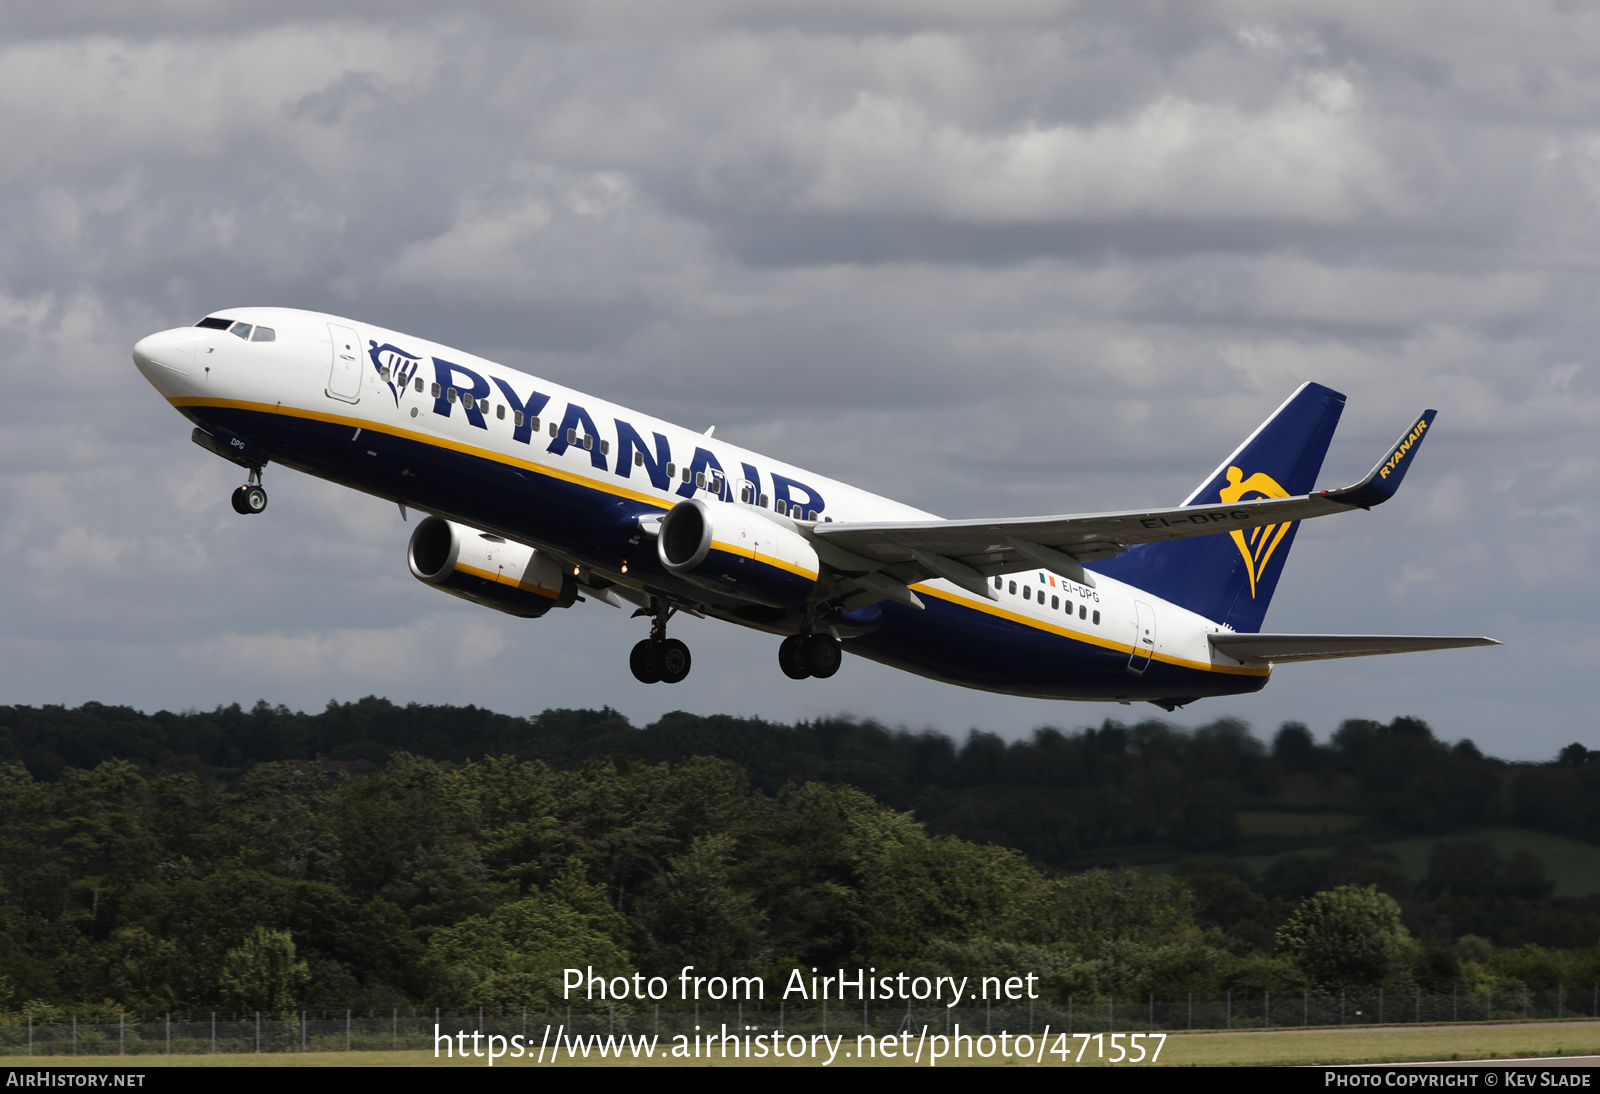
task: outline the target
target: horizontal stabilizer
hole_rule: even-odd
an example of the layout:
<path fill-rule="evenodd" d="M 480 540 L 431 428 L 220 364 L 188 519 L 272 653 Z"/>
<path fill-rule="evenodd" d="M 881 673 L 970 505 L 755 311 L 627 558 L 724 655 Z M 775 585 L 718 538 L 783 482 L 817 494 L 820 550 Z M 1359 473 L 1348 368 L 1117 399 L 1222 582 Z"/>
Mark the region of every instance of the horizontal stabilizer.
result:
<path fill-rule="evenodd" d="M 1215 633 L 1209 636 L 1214 651 L 1247 663 L 1278 663 L 1343 658 L 1417 651 L 1498 645 L 1498 641 L 1487 637 L 1447 636 L 1283 634 L 1259 633 L 1245 634 Z"/>

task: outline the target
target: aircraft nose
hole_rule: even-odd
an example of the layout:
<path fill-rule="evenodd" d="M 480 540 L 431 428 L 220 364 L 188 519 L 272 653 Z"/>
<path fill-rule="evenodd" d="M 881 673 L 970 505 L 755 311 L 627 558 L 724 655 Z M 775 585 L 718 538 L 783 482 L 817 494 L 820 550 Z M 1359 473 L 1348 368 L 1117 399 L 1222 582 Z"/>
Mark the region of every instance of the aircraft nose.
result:
<path fill-rule="evenodd" d="M 140 371 L 154 384 L 163 377 L 163 373 L 187 376 L 194 366 L 194 354 L 192 349 L 182 343 L 180 336 L 188 332 L 189 328 L 180 328 L 149 335 L 139 340 L 133 348 L 133 359 Z"/>

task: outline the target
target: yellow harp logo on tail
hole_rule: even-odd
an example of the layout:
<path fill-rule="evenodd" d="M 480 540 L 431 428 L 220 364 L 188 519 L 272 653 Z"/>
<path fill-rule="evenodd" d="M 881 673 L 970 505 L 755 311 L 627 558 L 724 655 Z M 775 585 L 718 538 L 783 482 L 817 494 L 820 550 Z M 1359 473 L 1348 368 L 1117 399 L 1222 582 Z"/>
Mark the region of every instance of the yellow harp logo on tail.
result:
<path fill-rule="evenodd" d="M 1252 599 L 1256 594 L 1257 582 L 1277 547 L 1292 526 L 1293 521 L 1255 528 L 1248 531 L 1234 531 L 1230 534 L 1245 562 L 1250 581 Z M 1226 504 L 1233 504 L 1248 499 L 1289 497 L 1288 493 L 1272 477 L 1259 472 L 1245 479 L 1241 468 L 1229 466 L 1226 474 L 1229 484 L 1220 490 L 1220 500 Z"/>

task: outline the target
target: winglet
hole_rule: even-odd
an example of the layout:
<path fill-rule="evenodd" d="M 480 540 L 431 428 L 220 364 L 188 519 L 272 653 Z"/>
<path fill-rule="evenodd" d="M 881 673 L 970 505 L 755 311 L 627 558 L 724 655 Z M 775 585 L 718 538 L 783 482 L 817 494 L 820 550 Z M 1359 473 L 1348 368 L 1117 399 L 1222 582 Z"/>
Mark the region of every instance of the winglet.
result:
<path fill-rule="evenodd" d="M 1436 415 L 1436 410 L 1430 409 L 1424 411 L 1412 427 L 1395 443 L 1390 452 L 1360 483 L 1342 489 L 1323 492 L 1327 499 L 1355 507 L 1369 508 L 1387 501 L 1395 494 L 1416 451 L 1425 437 Z"/>

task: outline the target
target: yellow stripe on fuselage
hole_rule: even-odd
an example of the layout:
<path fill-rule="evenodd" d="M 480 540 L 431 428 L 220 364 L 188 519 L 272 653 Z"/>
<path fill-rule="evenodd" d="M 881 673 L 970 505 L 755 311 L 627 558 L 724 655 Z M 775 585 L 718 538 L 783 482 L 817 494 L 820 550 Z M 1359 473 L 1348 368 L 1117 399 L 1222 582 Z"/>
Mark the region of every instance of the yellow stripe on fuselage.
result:
<path fill-rule="evenodd" d="M 596 479 L 478 446 L 423 432 L 346 416 L 274 404 L 196 397 L 178 397 L 168 400 L 174 406 L 208 407 L 245 410 L 346 426 L 406 438 L 423 444 L 490 460 L 494 462 L 535 472 L 559 480 L 600 490 L 611 495 L 641 502 L 665 510 L 676 504 L 614 483 Z M 575 448 L 587 455 L 589 451 L 576 446 L 569 446 Z"/>
<path fill-rule="evenodd" d="M 324 422 L 403 437 L 430 446 L 482 458 L 665 510 L 676 502 L 654 497 L 615 483 L 581 475 L 437 435 L 346 416 L 274 404 L 203 397 L 177 397 L 168 400 L 174 406 L 209 407 L 244 410 Z M 1135 647 L 1017 613 L 989 602 L 973 600 L 923 584 L 910 586 L 914 591 L 1059 636 L 1132 655 Z M 1231 666 L 1195 661 L 1155 651 L 1151 659 L 1186 668 L 1236 675 L 1269 676 L 1272 667 Z M 819 575 L 776 559 L 760 557 L 750 550 L 715 541 L 712 546 L 816 580 Z M 491 580 L 499 580 L 498 576 L 461 567 Z"/>
<path fill-rule="evenodd" d="M 910 587 L 920 595 L 930 596 L 977 611 L 1049 633 L 1130 655 L 1136 651 L 1133 646 L 1085 632 L 1070 629 L 1007 609 L 988 601 L 970 600 L 950 591 L 937 589 L 924 584 L 915 584 Z M 1270 674 L 1271 668 L 1260 668 L 1249 666 L 1230 666 L 1192 660 L 1158 652 L 1152 652 L 1151 659 L 1186 668 L 1234 675 L 1265 676 Z"/>

